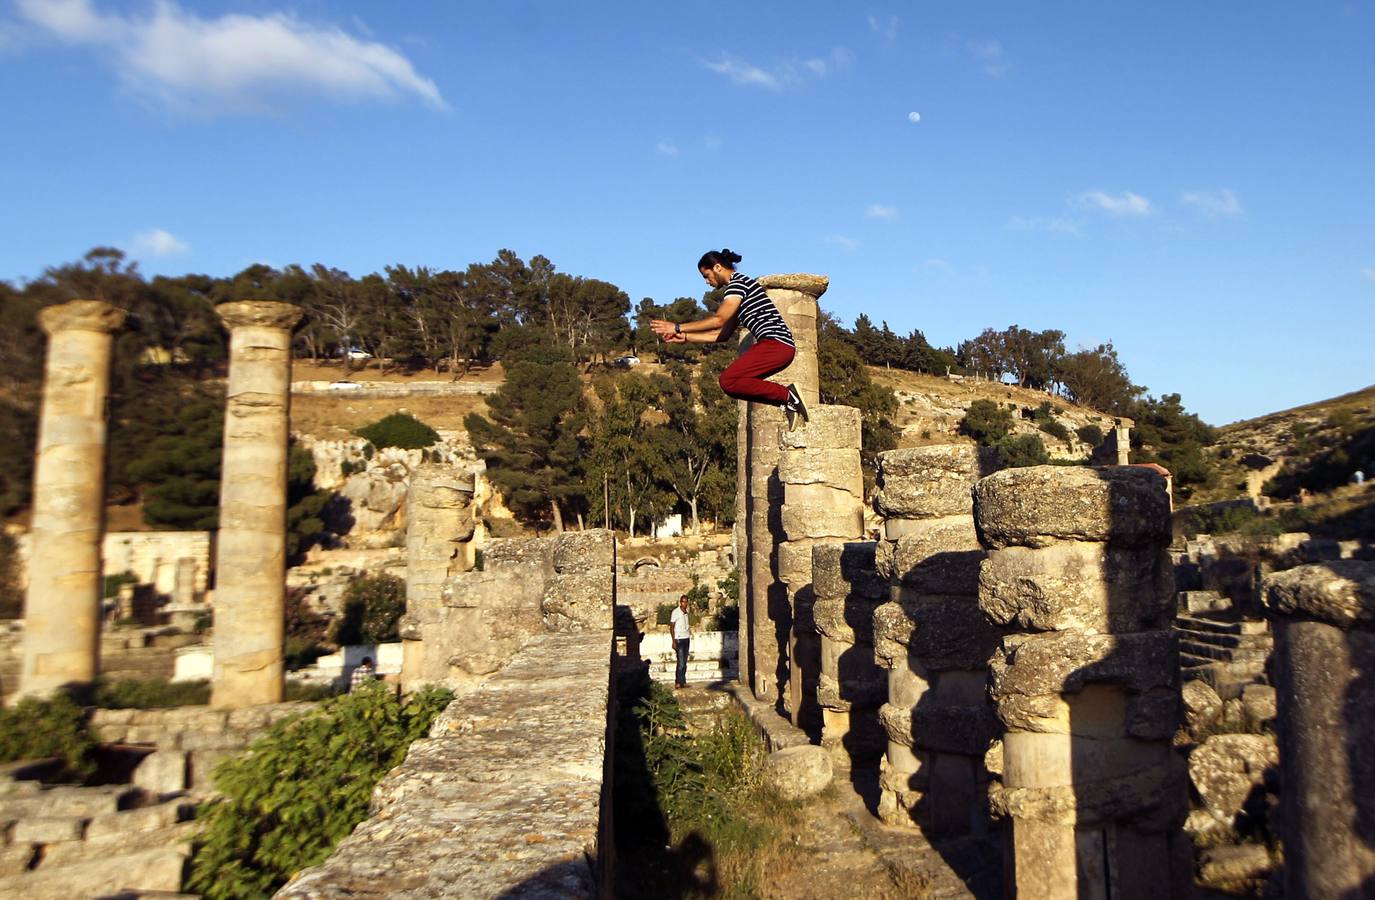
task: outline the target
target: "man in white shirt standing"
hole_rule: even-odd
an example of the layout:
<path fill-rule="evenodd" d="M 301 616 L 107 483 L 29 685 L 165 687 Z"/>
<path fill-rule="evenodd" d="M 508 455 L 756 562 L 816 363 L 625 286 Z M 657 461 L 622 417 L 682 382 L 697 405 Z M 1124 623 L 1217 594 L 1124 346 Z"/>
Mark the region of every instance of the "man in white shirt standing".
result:
<path fill-rule="evenodd" d="M 677 657 L 677 664 L 675 676 L 675 689 L 687 688 L 686 675 L 690 641 L 690 620 L 688 610 L 688 598 L 685 593 L 679 598 L 678 608 L 673 611 L 670 623 L 671 632 Z"/>

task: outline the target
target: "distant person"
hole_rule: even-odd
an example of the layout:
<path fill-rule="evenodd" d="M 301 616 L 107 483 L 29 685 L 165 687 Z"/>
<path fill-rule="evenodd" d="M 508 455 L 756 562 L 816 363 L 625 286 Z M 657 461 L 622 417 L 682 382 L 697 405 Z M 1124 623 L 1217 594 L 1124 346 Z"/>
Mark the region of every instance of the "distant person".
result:
<path fill-rule="evenodd" d="M 1353 475 L 1353 480 L 1356 485 L 1360 485 L 1364 483 L 1365 477 L 1363 470 L 1357 469 Z"/>
<path fill-rule="evenodd" d="M 675 676 L 675 689 L 687 688 L 686 677 L 691 635 L 688 596 L 685 594 L 680 597 L 677 608 L 672 612 L 670 626 L 677 662 Z"/>
<path fill-rule="evenodd" d="M 719 376 L 720 387 L 729 397 L 781 407 L 786 412 L 790 428 L 798 417 L 807 422 L 809 414 L 795 385 L 782 386 L 764 379 L 787 368 L 796 354 L 794 338 L 775 305 L 756 280 L 735 271 L 734 266 L 743 257 L 727 249 L 709 251 L 699 259 L 698 271 L 712 288 L 725 288 L 723 300 L 715 312 L 703 319 L 682 323 L 653 319 L 650 327 L 666 343 L 715 343 L 727 339 L 739 324 L 749 331 L 756 341 Z"/>
<path fill-rule="evenodd" d="M 360 685 L 371 683 L 376 680 L 376 672 L 373 660 L 370 656 L 365 656 L 354 670 L 351 676 L 350 685 L 350 692 L 356 691 Z"/>

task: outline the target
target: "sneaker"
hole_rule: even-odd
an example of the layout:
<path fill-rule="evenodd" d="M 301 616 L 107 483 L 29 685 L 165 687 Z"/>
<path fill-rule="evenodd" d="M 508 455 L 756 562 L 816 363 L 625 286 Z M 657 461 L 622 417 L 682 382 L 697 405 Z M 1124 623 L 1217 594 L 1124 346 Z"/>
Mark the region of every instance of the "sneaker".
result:
<path fill-rule="evenodd" d="M 796 420 L 799 416 L 804 424 L 809 421 L 809 415 L 805 405 L 795 385 L 791 384 L 787 386 L 788 398 L 784 403 L 783 408 L 788 418 L 788 426 L 791 430 L 794 426 Z"/>

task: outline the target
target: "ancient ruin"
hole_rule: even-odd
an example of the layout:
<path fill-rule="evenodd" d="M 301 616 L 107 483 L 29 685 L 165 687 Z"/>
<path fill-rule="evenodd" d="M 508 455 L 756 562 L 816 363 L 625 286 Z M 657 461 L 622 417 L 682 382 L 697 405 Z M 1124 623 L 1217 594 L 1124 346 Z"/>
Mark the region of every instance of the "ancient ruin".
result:
<path fill-rule="evenodd" d="M 30 553 L 30 579 L 25 604 L 26 629 L 20 690 L 24 695 L 45 695 L 67 684 L 89 683 L 97 675 L 103 577 L 100 556 L 102 534 L 106 436 L 106 409 L 112 336 L 125 320 L 125 312 L 103 301 L 76 300 L 43 309 L 39 320 L 49 338 L 40 429 L 35 466 Z"/>
<path fill-rule="evenodd" d="M 230 331 L 230 368 L 225 420 L 216 565 L 214 706 L 230 708 L 281 701 L 283 689 L 283 666 L 288 408 L 291 365 L 291 331 L 301 317 L 300 308 L 277 301 L 236 301 L 219 305 L 215 310 Z"/>

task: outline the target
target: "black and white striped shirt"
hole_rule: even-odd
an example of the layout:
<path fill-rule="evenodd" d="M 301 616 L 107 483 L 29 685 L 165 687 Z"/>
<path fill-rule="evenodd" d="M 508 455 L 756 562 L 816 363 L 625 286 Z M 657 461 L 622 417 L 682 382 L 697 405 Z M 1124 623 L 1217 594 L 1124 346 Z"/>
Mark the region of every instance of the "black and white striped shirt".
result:
<path fill-rule="evenodd" d="M 724 297 L 738 297 L 740 301 L 737 315 L 739 324 L 747 329 L 757 341 L 769 339 L 776 340 L 791 346 L 796 346 L 792 334 L 772 301 L 756 280 L 737 272 L 730 279 L 724 291 Z"/>

